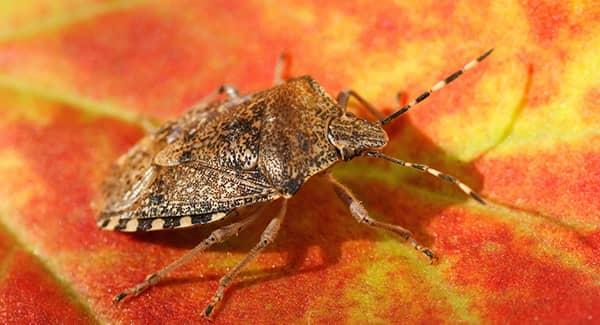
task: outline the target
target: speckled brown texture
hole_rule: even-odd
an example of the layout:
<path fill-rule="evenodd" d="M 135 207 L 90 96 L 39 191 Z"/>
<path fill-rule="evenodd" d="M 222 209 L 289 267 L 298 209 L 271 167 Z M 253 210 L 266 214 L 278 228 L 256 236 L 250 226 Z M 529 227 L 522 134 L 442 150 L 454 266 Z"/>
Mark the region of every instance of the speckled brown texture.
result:
<path fill-rule="evenodd" d="M 104 229 L 124 231 L 143 231 L 183 227 L 219 220 L 237 208 L 294 194 L 309 177 L 327 168 L 340 159 L 337 149 L 327 140 L 329 121 L 343 116 L 343 110 L 312 78 L 305 76 L 261 92 L 195 107 L 178 119 L 170 122 L 145 137 L 118 161 L 103 186 L 103 202 L 98 224 Z"/>

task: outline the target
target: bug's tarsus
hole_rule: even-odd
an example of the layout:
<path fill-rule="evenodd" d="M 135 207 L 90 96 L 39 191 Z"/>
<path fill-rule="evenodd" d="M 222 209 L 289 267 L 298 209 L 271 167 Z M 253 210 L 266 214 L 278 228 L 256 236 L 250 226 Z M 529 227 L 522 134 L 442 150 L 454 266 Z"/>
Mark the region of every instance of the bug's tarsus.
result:
<path fill-rule="evenodd" d="M 434 253 L 430 250 L 428 248 L 424 248 L 421 250 L 419 250 L 427 256 L 429 257 L 430 263 L 431 264 L 433 264 L 437 262 L 438 261 L 438 257 L 434 255 Z"/>
<path fill-rule="evenodd" d="M 245 257 L 245 258 L 220 279 L 218 288 L 205 309 L 204 308 L 203 315 L 207 318 L 209 318 L 217 305 L 222 299 L 225 291 L 232 281 L 238 274 L 248 263 L 252 262 L 261 251 L 274 241 L 280 228 L 287 211 L 287 199 L 284 199 L 281 207 L 278 213 L 269 223 L 263 232 L 258 243 L 257 243 Z"/>
<path fill-rule="evenodd" d="M 160 270 L 159 272 L 151 274 L 142 282 L 132 287 L 127 289 L 120 293 L 115 296 L 113 300 L 114 303 L 118 303 L 122 301 L 129 296 L 136 296 L 155 284 L 161 279 Z"/>
<path fill-rule="evenodd" d="M 362 204 L 347 187 L 335 179 L 331 174 L 327 174 L 327 178 L 332 185 L 336 194 L 348 207 L 353 217 L 360 223 L 365 224 L 374 228 L 384 229 L 392 232 L 398 235 L 411 245 L 416 250 L 420 252 L 427 257 L 430 263 L 433 264 L 437 259 L 433 252 L 428 248 L 421 245 L 416 241 L 410 231 L 400 226 L 388 223 L 381 222 L 371 218 Z"/>
<path fill-rule="evenodd" d="M 467 71 L 474 67 L 492 53 L 493 49 L 490 49 L 481 55 L 477 58 L 471 61 L 465 65 L 459 70 L 451 74 L 444 79 L 438 82 L 429 89 L 421 94 L 410 102 L 402 107 L 398 110 L 383 119 L 379 120 L 382 125 L 387 124 L 399 116 L 403 114 L 419 103 L 421 102 L 431 95 L 432 93 L 441 89 Z"/>
<path fill-rule="evenodd" d="M 353 97 L 370 112 L 373 116 L 379 120 L 383 119 L 385 116 L 381 114 L 379 110 L 378 110 L 370 103 L 361 96 L 358 93 L 351 89 L 347 89 L 342 91 L 338 94 L 337 99 L 338 105 L 346 111 L 348 104 L 350 98 Z"/>
<path fill-rule="evenodd" d="M 375 151 L 369 151 L 364 154 L 365 156 L 375 158 L 380 158 L 394 163 L 403 166 L 415 169 L 424 172 L 451 183 L 455 185 L 462 191 L 483 205 L 486 205 L 486 201 L 482 199 L 480 195 L 479 195 L 468 186 L 459 180 L 455 177 L 448 175 L 430 167 L 426 165 L 415 163 L 408 162 L 395 158 L 383 154 L 383 153 Z"/>

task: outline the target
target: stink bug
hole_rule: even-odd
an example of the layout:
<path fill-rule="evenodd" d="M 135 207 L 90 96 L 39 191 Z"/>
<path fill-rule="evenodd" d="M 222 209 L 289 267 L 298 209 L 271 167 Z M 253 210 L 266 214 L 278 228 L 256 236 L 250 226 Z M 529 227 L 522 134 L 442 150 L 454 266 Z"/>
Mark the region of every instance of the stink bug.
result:
<path fill-rule="evenodd" d="M 346 111 L 348 100 L 353 96 L 375 116 L 381 115 L 373 106 L 352 90 L 341 91 L 336 100 L 329 96 L 317 82 L 308 76 L 287 80 L 282 77 L 284 60 L 280 60 L 276 67 L 275 87 L 263 91 L 242 96 L 232 86 L 222 86 L 178 119 L 166 123 L 143 138 L 116 162 L 102 189 L 103 201 L 97 223 L 101 229 L 128 232 L 140 232 L 189 227 L 213 222 L 238 213 L 242 208 L 282 198 L 281 207 L 262 234 L 259 242 L 242 261 L 221 278 L 218 289 L 203 312 L 208 318 L 234 277 L 268 245 L 274 240 L 286 214 L 287 202 L 311 176 L 321 173 L 328 179 L 337 195 L 347 206 L 358 222 L 394 232 L 433 262 L 436 258 L 432 251 L 418 243 L 407 230 L 399 226 L 374 220 L 347 187 L 338 182 L 327 170 L 339 160 L 348 161 L 358 156 L 381 158 L 396 164 L 416 169 L 452 183 L 481 204 L 485 204 L 482 198 L 457 179 L 424 165 L 404 161 L 384 155 L 380 151 L 389 141 L 383 127 L 476 65 L 490 54 L 489 50 L 390 115 L 373 121 L 358 118 Z M 259 208 L 248 216 L 214 231 L 211 235 L 182 257 L 115 297 L 117 302 L 130 295 L 137 295 L 163 278 L 169 273 L 212 245 L 224 241 L 241 231 L 258 218 L 263 210 Z M 219 99 L 218 94 L 224 94 L 227 98 Z"/>

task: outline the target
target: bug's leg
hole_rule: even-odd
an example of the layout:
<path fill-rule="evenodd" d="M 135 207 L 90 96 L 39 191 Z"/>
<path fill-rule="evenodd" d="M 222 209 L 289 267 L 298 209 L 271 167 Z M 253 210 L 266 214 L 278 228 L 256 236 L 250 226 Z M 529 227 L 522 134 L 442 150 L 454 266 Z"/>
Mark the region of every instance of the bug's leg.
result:
<path fill-rule="evenodd" d="M 115 296 L 114 301 L 117 302 L 121 301 L 126 297 L 130 295 L 137 296 L 145 290 L 159 282 L 162 278 L 175 269 L 185 264 L 198 254 L 202 252 L 214 244 L 222 242 L 237 234 L 258 218 L 263 209 L 260 209 L 250 216 L 240 221 L 223 227 L 213 231 L 209 237 L 205 239 L 199 244 L 191 250 L 167 266 L 160 270 L 147 276 L 144 281 L 132 287 L 127 289 Z"/>
<path fill-rule="evenodd" d="M 285 216 L 287 208 L 287 200 L 283 200 L 282 205 L 276 217 L 272 219 L 263 232 L 260 238 L 260 240 L 245 257 L 242 261 L 241 261 L 225 275 L 220 279 L 218 288 L 202 314 L 206 317 L 209 318 L 217 304 L 222 300 L 225 289 L 229 286 L 231 282 L 245 266 L 256 258 L 259 253 L 271 243 L 274 241 Z"/>
<path fill-rule="evenodd" d="M 289 77 L 290 73 L 289 72 L 291 64 L 291 56 L 287 53 L 281 53 L 278 57 L 275 65 L 274 74 L 274 85 L 279 85 L 285 83 Z"/>
<path fill-rule="evenodd" d="M 207 95 L 201 99 L 189 109 L 191 110 L 203 107 L 215 101 L 220 95 L 225 94 L 229 100 L 233 100 L 241 98 L 239 92 L 233 85 L 223 84 L 218 88 Z"/>
<path fill-rule="evenodd" d="M 190 107 L 189 111 L 196 109 L 203 108 L 216 100 L 221 94 L 225 94 L 229 100 L 236 100 L 241 98 L 239 92 L 234 86 L 224 84 L 218 88 L 207 95 Z M 150 116 L 140 115 L 139 118 L 139 122 L 144 130 L 146 134 L 152 133 L 160 128 L 162 122 Z"/>
<path fill-rule="evenodd" d="M 415 250 L 419 251 L 429 259 L 430 263 L 434 263 L 437 259 L 433 252 L 428 248 L 421 245 L 414 239 L 410 231 L 400 226 L 388 223 L 381 222 L 371 218 L 363 205 L 348 188 L 339 182 L 330 174 L 327 174 L 328 179 L 333 186 L 335 192 L 340 199 L 348 206 L 351 213 L 359 223 L 362 223 L 372 227 L 384 229 L 392 232 L 398 235 L 413 246 Z"/>
<path fill-rule="evenodd" d="M 450 175 L 445 174 L 426 165 L 415 163 L 408 162 L 395 158 L 387 156 L 379 152 L 367 152 L 364 154 L 368 157 L 382 158 L 391 162 L 398 164 L 402 166 L 408 167 L 424 172 L 428 173 L 436 177 L 449 182 L 457 186 L 461 190 L 468 195 L 480 203 L 480 204 L 485 205 L 486 203 L 479 195 L 468 186 L 456 178 Z"/>
<path fill-rule="evenodd" d="M 346 111 L 349 99 L 353 96 L 362 105 L 375 117 L 379 120 L 384 118 L 385 116 L 379 112 L 376 108 L 361 96 L 352 89 L 347 89 L 340 92 L 337 97 L 337 101 L 340 106 Z"/>

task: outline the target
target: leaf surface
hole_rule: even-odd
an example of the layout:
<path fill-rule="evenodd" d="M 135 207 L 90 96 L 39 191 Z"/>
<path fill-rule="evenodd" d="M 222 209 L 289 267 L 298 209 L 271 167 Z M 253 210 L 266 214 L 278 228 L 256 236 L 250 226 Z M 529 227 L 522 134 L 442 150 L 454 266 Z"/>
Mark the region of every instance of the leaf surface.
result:
<path fill-rule="evenodd" d="M 261 2 L 176 1 L 176 6 L 156 1 L 40 1 L 0 5 L 0 179 L 0 319 L 1 323 L 178 323 L 203 320 L 200 314 L 216 288 L 220 277 L 238 262 L 258 239 L 266 220 L 226 243 L 208 251 L 141 296 L 115 306 L 112 297 L 183 254 L 215 229 L 202 227 L 180 231 L 130 235 L 98 231 L 90 204 L 111 163 L 143 136 L 139 117 L 171 119 L 223 83 L 234 84 L 244 93 L 271 87 L 275 57 L 284 50 L 293 56 L 292 75 L 310 74 L 334 95 L 343 88 L 353 88 L 387 114 L 396 106 L 395 94 L 400 91 L 412 98 L 490 47 L 497 49 L 487 60 L 389 126 L 390 142 L 385 152 L 408 161 L 424 163 L 460 178 L 491 202 L 483 207 L 442 181 L 380 161 L 361 159 L 336 165 L 332 172 L 353 190 L 376 219 L 405 226 L 442 258 L 434 266 L 394 236 L 358 225 L 322 178 L 311 179 L 289 203 L 287 218 L 276 242 L 239 276 L 216 315 L 216 323 L 418 323 L 427 322 L 550 323 L 596 321 L 600 316 L 600 62 L 597 51 L 600 45 L 600 7 L 591 2 L 561 3 L 549 1 L 497 2 L 393 2 L 297 1 Z"/>

